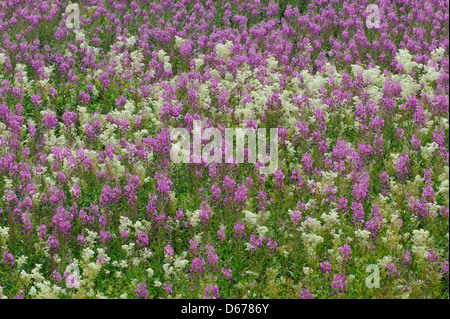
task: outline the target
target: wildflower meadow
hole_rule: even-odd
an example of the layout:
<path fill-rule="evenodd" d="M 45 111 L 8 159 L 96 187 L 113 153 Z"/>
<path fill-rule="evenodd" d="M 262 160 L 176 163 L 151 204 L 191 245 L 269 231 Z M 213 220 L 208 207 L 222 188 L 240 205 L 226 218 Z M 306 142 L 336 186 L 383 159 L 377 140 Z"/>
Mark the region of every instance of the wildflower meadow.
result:
<path fill-rule="evenodd" d="M 0 299 L 342 299 L 449 299 L 449 0 L 227 0 L 84 0 L 73 2 L 58 0 L 0 0 Z"/>

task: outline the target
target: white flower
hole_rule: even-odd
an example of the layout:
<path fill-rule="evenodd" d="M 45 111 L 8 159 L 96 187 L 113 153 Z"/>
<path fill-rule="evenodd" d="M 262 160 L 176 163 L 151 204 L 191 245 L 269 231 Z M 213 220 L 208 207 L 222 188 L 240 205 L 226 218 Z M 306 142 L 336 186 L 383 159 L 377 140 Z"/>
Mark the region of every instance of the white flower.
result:
<path fill-rule="evenodd" d="M 201 211 L 197 210 L 193 212 L 187 212 L 189 221 L 192 226 L 195 227 L 197 226 L 200 221 L 200 217 L 199 216 L 200 212 Z"/>
<path fill-rule="evenodd" d="M 356 237 L 360 238 L 361 239 L 364 241 L 368 240 L 370 236 L 371 233 L 369 231 L 365 230 L 358 229 L 355 233 Z"/>
<path fill-rule="evenodd" d="M 445 49 L 443 47 L 439 47 L 432 51 L 431 55 L 433 56 L 433 60 L 436 62 L 442 58 L 445 52 Z"/>
<path fill-rule="evenodd" d="M 186 40 L 178 36 L 175 36 L 175 45 L 178 49 L 179 48 L 184 44 Z"/>
<path fill-rule="evenodd" d="M 226 44 L 224 44 L 218 43 L 215 48 L 216 53 L 218 58 L 224 59 L 228 59 L 230 55 L 230 49 L 233 44 L 231 41 L 227 41 Z"/>
<path fill-rule="evenodd" d="M 413 241 L 415 245 L 420 246 L 424 246 L 429 244 L 429 231 L 422 229 L 419 230 L 415 229 L 414 231 L 413 229 Z"/>
<path fill-rule="evenodd" d="M 174 262 L 174 266 L 178 272 L 179 271 L 183 269 L 184 269 L 189 262 L 189 261 L 185 259 L 180 259 L 184 257 L 177 257 Z"/>
<path fill-rule="evenodd" d="M 0 53 L 0 65 L 3 65 L 5 63 L 6 59 L 6 55 L 4 53 Z"/>
<path fill-rule="evenodd" d="M 269 71 L 273 71 L 278 66 L 278 62 L 275 58 L 271 56 L 267 61 L 267 67 Z"/>
<path fill-rule="evenodd" d="M 380 260 L 379 259 L 378 264 L 382 267 L 383 267 L 390 264 L 394 261 L 394 258 L 391 256 L 385 256 Z"/>
<path fill-rule="evenodd" d="M 69 274 L 66 279 L 66 286 L 69 288 L 79 288 L 79 284 L 80 285 L 78 276 L 75 274 Z"/>
<path fill-rule="evenodd" d="M 76 40 L 79 41 L 83 41 L 85 39 L 85 35 L 82 31 L 75 29 L 74 28 L 74 32 L 76 35 Z"/>
<path fill-rule="evenodd" d="M 261 226 L 257 228 L 257 231 L 260 237 L 263 238 L 264 238 L 266 234 L 269 230 L 266 226 Z"/>
<path fill-rule="evenodd" d="M 306 276 L 310 276 L 312 273 L 312 269 L 308 267 L 303 267 L 303 271 L 305 275 Z"/>
<path fill-rule="evenodd" d="M 94 255 L 94 251 L 92 250 L 88 247 L 86 247 L 82 252 L 82 254 L 81 254 L 83 262 L 87 264 L 88 262 L 89 264 L 90 260 Z"/>
<path fill-rule="evenodd" d="M 23 255 L 17 259 L 17 264 L 18 268 L 21 268 L 23 264 L 24 265 L 25 264 L 28 258 L 28 257 Z"/>
<path fill-rule="evenodd" d="M 197 70 L 201 69 L 199 68 L 204 65 L 204 63 L 203 54 L 202 56 L 198 57 L 200 58 L 194 59 L 195 63 L 195 69 Z"/>
<path fill-rule="evenodd" d="M 129 47 L 135 46 L 134 45 L 136 42 L 136 38 L 135 36 L 131 36 L 131 37 L 127 39 L 126 46 Z"/>
<path fill-rule="evenodd" d="M 168 264 L 167 263 L 163 265 L 163 269 L 165 273 L 165 278 L 168 279 L 172 273 L 173 275 L 174 273 L 174 268 Z"/>
<path fill-rule="evenodd" d="M 255 214 L 247 210 L 244 210 L 245 218 L 244 216 L 244 221 L 247 226 L 251 228 L 255 226 L 257 223 L 257 214 Z"/>
<path fill-rule="evenodd" d="M 128 266 L 128 261 L 126 260 L 121 260 L 120 263 L 120 267 L 123 268 L 127 268 Z"/>
<path fill-rule="evenodd" d="M 160 61 L 164 62 L 168 62 L 170 61 L 170 57 L 166 55 L 166 54 L 164 50 L 160 50 L 158 53 L 158 57 L 160 60 Z"/>
<path fill-rule="evenodd" d="M 402 64 L 405 71 L 405 73 L 409 74 L 412 70 L 414 67 L 418 67 L 419 66 L 416 62 L 412 61 L 413 57 L 409 52 L 409 51 L 404 49 L 400 49 L 397 54 L 396 59 L 400 64 Z"/>
<path fill-rule="evenodd" d="M 101 268 L 101 265 L 98 263 L 90 262 L 83 270 L 83 276 L 87 277 L 90 280 L 94 280 L 97 276 Z"/>
<path fill-rule="evenodd" d="M 36 289 L 33 285 L 30 289 L 29 293 L 31 296 L 35 296 L 37 293 Z"/>
<path fill-rule="evenodd" d="M 338 212 L 336 210 L 332 210 L 328 213 L 330 214 L 323 213 L 321 216 L 322 219 L 325 223 L 325 227 L 329 230 L 333 229 L 335 225 L 339 225 L 340 221 Z"/>
<path fill-rule="evenodd" d="M 2 245 L 6 245 L 6 243 L 9 238 L 9 232 L 10 228 L 8 227 L 0 227 L 0 240 Z"/>

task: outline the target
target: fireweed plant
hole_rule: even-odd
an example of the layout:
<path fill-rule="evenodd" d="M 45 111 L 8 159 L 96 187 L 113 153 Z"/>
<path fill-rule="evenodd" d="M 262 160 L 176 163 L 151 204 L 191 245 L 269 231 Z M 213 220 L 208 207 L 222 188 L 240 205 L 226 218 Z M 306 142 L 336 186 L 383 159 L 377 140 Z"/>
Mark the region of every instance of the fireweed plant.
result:
<path fill-rule="evenodd" d="M 76 4 L 55 0 L 0 0 L 0 298 L 449 298 L 449 55 L 449 0 L 299 1 L 235 0 L 229 1 L 181 0 L 83 0 Z M 185 128 L 192 132 L 194 121 L 201 121 L 205 128 L 278 129 L 278 169 L 271 175 L 260 175 L 261 163 L 175 163 L 170 160 L 171 138 L 169 128 Z M 379 7 L 379 27 L 366 27 L 370 3 Z"/>

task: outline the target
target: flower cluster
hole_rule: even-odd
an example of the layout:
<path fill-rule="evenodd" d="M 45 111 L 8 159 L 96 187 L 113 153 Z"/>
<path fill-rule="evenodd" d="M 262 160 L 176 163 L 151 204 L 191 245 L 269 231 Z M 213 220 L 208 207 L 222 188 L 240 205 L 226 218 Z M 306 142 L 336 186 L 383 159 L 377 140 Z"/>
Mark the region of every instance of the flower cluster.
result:
<path fill-rule="evenodd" d="M 344 1 L 308 0 L 304 1 L 242 0 L 220 1 L 123 0 L 65 2 L 40 0 L 14 1 L 0 1 L 0 298 L 339 298 L 343 297 L 398 298 L 448 297 L 449 171 L 449 14 L 448 1 L 376 1 L 380 14 L 375 28 L 368 27 L 367 3 L 354 0 Z M 219 143 L 224 151 L 240 152 L 245 161 L 208 161 L 206 154 L 215 140 L 206 139 L 212 129 L 223 138 L 228 127 L 253 132 L 277 130 L 275 145 L 258 136 L 258 155 L 251 146 L 249 133 L 241 150 L 239 139 Z M 188 150 L 183 150 L 186 160 L 177 164 L 171 157 L 175 142 L 172 127 L 189 132 Z M 387 283 L 383 289 L 366 289 L 365 268 L 376 264 Z M 276 150 L 277 159 L 273 174 L 262 173 Z"/>

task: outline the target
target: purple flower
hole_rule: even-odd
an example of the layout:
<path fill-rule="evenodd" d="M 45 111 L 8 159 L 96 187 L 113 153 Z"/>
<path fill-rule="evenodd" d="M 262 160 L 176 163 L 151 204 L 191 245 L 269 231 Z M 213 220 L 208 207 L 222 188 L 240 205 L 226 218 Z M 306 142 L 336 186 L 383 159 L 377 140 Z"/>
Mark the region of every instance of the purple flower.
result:
<path fill-rule="evenodd" d="M 339 248 L 339 250 L 341 253 L 344 261 L 349 261 L 351 257 L 351 247 L 349 245 L 345 244 L 343 246 Z"/>
<path fill-rule="evenodd" d="M 320 268 L 321 273 L 322 272 L 326 272 L 330 273 L 332 272 L 331 263 L 330 261 L 326 261 L 322 263 L 320 263 L 321 270 Z"/>
<path fill-rule="evenodd" d="M 407 252 L 402 254 L 402 266 L 410 266 L 411 264 L 411 252 L 409 251 Z"/>
<path fill-rule="evenodd" d="M 420 151 L 421 143 L 421 142 L 417 137 L 415 134 L 413 134 L 411 140 L 412 149 L 416 151 Z"/>
<path fill-rule="evenodd" d="M 54 129 L 57 127 L 58 121 L 56 115 L 53 113 L 46 112 L 44 113 L 43 124 L 45 128 Z"/>
<path fill-rule="evenodd" d="M 61 274 L 56 270 L 53 270 L 52 275 L 52 280 L 56 282 L 59 286 L 60 285 L 62 278 Z"/>
<path fill-rule="evenodd" d="M 218 235 L 217 238 L 218 239 L 222 241 L 223 243 L 226 239 L 225 231 L 222 229 L 218 229 L 217 234 Z"/>
<path fill-rule="evenodd" d="M 400 274 L 398 270 L 396 269 L 395 264 L 392 263 L 385 266 L 388 270 L 389 270 L 388 275 L 395 278 L 399 276 Z"/>
<path fill-rule="evenodd" d="M 235 195 L 235 201 L 239 208 L 240 207 L 245 206 L 245 202 L 247 201 L 247 186 L 245 185 L 240 185 L 237 189 Z"/>
<path fill-rule="evenodd" d="M 294 227 L 298 226 L 300 224 L 301 220 L 301 212 L 297 211 L 292 211 L 291 216 L 291 218 L 290 218 L 292 222 Z"/>
<path fill-rule="evenodd" d="M 337 294 L 345 293 L 347 292 L 347 288 L 346 284 L 347 284 L 345 275 L 340 275 L 338 274 L 333 277 L 333 281 L 331 286 L 332 290 L 332 291 L 331 295 L 333 296 Z"/>
<path fill-rule="evenodd" d="M 190 249 L 190 253 L 196 255 L 198 255 L 199 249 L 199 244 L 198 242 L 191 239 L 190 241 L 189 239 Z"/>
<path fill-rule="evenodd" d="M 309 289 L 307 288 L 300 290 L 300 295 L 299 299 L 312 299 L 312 295 Z"/>
<path fill-rule="evenodd" d="M 245 238 L 245 226 L 244 224 L 236 223 L 234 227 L 234 237 L 239 238 Z"/>
<path fill-rule="evenodd" d="M 136 293 L 135 297 L 138 298 L 143 299 L 147 299 L 149 298 L 148 289 L 147 291 L 147 286 L 144 284 L 138 284 L 135 293 Z"/>
<path fill-rule="evenodd" d="M 207 285 L 206 287 L 205 298 L 208 299 L 218 299 L 220 298 L 219 291 L 217 285 Z"/>
<path fill-rule="evenodd" d="M 348 210 L 348 200 L 344 197 L 340 197 L 338 200 L 337 208 L 338 212 L 342 214 L 346 214 Z"/>
<path fill-rule="evenodd" d="M 173 293 L 172 286 L 171 284 L 165 283 L 164 285 L 164 289 L 166 293 L 170 295 L 171 294 Z"/>
<path fill-rule="evenodd" d="M 139 248 L 142 248 L 147 246 L 149 242 L 149 239 L 147 234 L 143 232 L 139 232 L 137 237 L 136 243 Z"/>
<path fill-rule="evenodd" d="M 364 223 L 364 212 L 362 204 L 357 202 L 353 202 L 352 205 L 352 219 L 355 224 L 361 224 L 363 221 Z"/>
<path fill-rule="evenodd" d="M 258 211 L 262 212 L 266 210 L 267 208 L 267 196 L 265 191 L 260 190 L 257 195 L 256 197 L 258 204 Z"/>
<path fill-rule="evenodd" d="M 70 126 L 74 124 L 77 120 L 77 114 L 73 112 L 69 111 L 65 111 L 62 117 L 63 122 L 66 126 Z"/>
<path fill-rule="evenodd" d="M 205 272 L 205 260 L 197 257 L 195 258 L 194 258 L 191 264 L 191 268 L 190 270 L 191 274 L 189 275 L 199 277 L 203 277 Z"/>
<path fill-rule="evenodd" d="M 275 185 L 278 190 L 283 190 L 284 188 L 284 176 L 283 172 L 279 169 L 277 169 L 273 175 Z"/>
<path fill-rule="evenodd" d="M 77 245 L 79 245 L 81 247 L 85 247 L 87 244 L 86 238 L 80 234 L 79 236 L 78 234 L 77 241 Z"/>
<path fill-rule="evenodd" d="M 164 249 L 164 255 L 167 256 L 174 257 L 175 255 L 173 247 L 171 245 L 167 245 Z"/>
<path fill-rule="evenodd" d="M 395 168 L 396 173 L 398 178 L 402 181 L 406 180 L 408 178 L 410 169 L 410 160 L 408 154 L 403 154 L 405 155 L 400 156 L 396 163 Z"/>
<path fill-rule="evenodd" d="M 439 255 L 436 253 L 434 253 L 430 251 L 431 252 L 429 252 L 427 257 L 430 262 L 437 262 L 439 259 Z"/>
<path fill-rule="evenodd" d="M 388 195 L 389 193 L 390 186 L 389 181 L 389 177 L 387 173 L 385 172 L 384 172 L 379 175 L 380 181 L 379 185 L 379 189 L 382 193 L 384 195 Z"/>
<path fill-rule="evenodd" d="M 222 274 L 221 278 L 224 278 L 227 279 L 230 283 L 232 279 L 232 269 L 228 268 L 229 269 L 222 268 Z"/>
<path fill-rule="evenodd" d="M 100 231 L 99 240 L 99 242 L 101 245 L 105 245 L 111 242 L 112 240 L 112 236 L 110 231 Z"/>
<path fill-rule="evenodd" d="M 45 240 L 46 240 L 46 226 L 47 225 L 43 224 L 37 228 L 38 236 L 40 239 Z"/>
<path fill-rule="evenodd" d="M 59 252 L 59 242 L 57 238 L 55 236 L 51 235 L 50 235 L 48 239 L 49 249 L 50 247 L 50 252 L 51 254 L 55 254 Z"/>
<path fill-rule="evenodd" d="M 207 263 L 210 270 L 214 271 L 218 271 L 219 259 L 218 254 L 208 253 L 207 258 Z"/>
<path fill-rule="evenodd" d="M 448 281 L 449 267 L 449 261 L 447 260 L 448 261 L 444 261 L 441 265 L 443 276 L 446 276 L 447 274 L 447 279 Z"/>
<path fill-rule="evenodd" d="M 434 192 L 432 187 L 431 186 L 427 186 L 423 189 L 423 193 L 422 197 L 424 201 L 430 203 L 434 203 Z"/>
<path fill-rule="evenodd" d="M 155 173 L 155 178 L 157 182 L 157 189 L 159 193 L 159 197 L 167 201 L 169 200 L 169 194 L 172 190 L 173 184 L 171 180 L 167 177 L 163 175 L 158 172 Z"/>
<path fill-rule="evenodd" d="M 210 207 L 206 202 L 202 202 L 200 209 L 199 218 L 201 223 L 208 226 L 210 217 L 211 214 Z"/>
<path fill-rule="evenodd" d="M 7 265 L 9 265 L 12 270 L 15 266 L 14 259 L 13 255 L 9 252 L 5 250 L 3 253 L 3 262 Z"/>
<path fill-rule="evenodd" d="M 150 217 L 154 215 L 152 214 L 155 214 L 157 210 L 158 205 L 157 196 L 158 195 L 151 195 L 150 194 L 149 199 L 147 206 L 147 215 Z"/>

